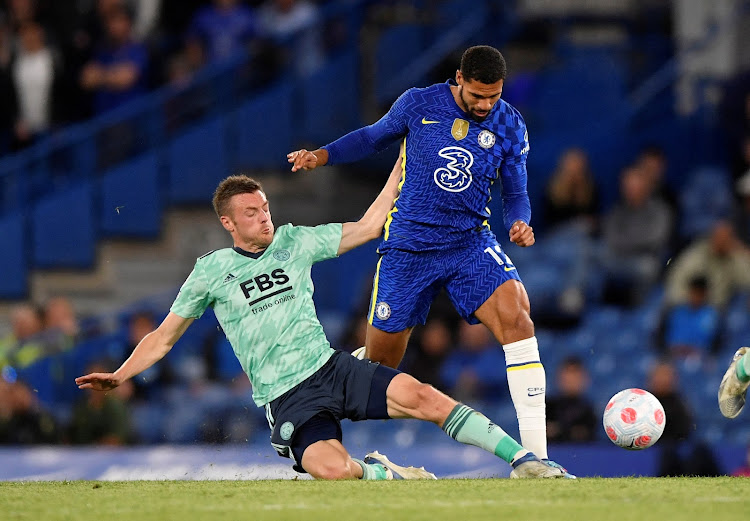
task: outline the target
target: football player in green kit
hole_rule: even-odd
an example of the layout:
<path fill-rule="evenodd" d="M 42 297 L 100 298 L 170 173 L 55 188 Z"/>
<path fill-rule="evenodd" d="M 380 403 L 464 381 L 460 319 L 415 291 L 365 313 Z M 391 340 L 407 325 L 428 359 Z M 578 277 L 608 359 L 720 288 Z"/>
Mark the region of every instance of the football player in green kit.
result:
<path fill-rule="evenodd" d="M 139 343 L 131 355 L 114 373 L 94 373 L 75 379 L 79 388 L 107 391 L 145 370 L 165 356 L 193 321 L 211 306 L 252 385 L 254 402 L 264 408 L 272 431 L 271 442 L 279 455 L 293 459 L 295 468 L 319 479 L 435 479 L 434 475 L 420 468 L 397 466 L 376 451 L 362 460 L 352 458 L 342 444 L 341 420 L 415 418 L 433 422 L 459 442 L 480 447 L 512 464 L 511 478 L 563 477 L 561 470 L 547 466 L 486 417 L 407 374 L 331 348 L 315 312 L 311 274 L 312 264 L 340 255 L 379 236 L 396 197 L 402 169 L 399 158 L 384 189 L 359 221 L 309 227 L 286 224 L 274 230 L 268 201 L 259 183 L 244 175 L 230 176 L 219 184 L 212 201 L 221 223 L 233 239 L 233 247 L 212 251 L 199 258 L 161 325 Z"/>

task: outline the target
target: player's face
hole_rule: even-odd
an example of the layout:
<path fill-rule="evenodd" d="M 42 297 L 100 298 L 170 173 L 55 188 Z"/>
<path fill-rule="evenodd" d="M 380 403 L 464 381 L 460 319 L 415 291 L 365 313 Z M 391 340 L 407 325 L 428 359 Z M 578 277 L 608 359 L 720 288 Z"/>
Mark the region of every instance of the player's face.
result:
<path fill-rule="evenodd" d="M 458 85 L 458 92 L 462 109 L 470 115 L 475 121 L 482 122 L 489 114 L 492 109 L 500 98 L 504 81 L 502 80 L 492 84 L 487 84 L 477 81 L 464 79 L 460 71 L 458 71 L 456 77 L 456 81 Z"/>
<path fill-rule="evenodd" d="M 257 192 L 234 195 L 230 201 L 230 215 L 221 217 L 222 224 L 232 235 L 236 245 L 249 251 L 258 251 L 266 248 L 271 244 L 274 234 L 274 226 L 272 220 L 268 201 L 263 191 L 255 191 Z"/>

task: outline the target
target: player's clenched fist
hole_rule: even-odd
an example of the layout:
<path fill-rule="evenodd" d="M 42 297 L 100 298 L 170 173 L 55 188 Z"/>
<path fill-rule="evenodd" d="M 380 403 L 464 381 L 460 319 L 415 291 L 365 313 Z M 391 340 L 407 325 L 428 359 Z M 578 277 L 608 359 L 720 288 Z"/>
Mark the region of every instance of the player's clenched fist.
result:
<path fill-rule="evenodd" d="M 522 221 L 516 221 L 511 228 L 509 234 L 509 238 L 512 242 L 521 247 L 527 247 L 532 245 L 535 243 L 535 239 L 532 227 Z"/>
<path fill-rule="evenodd" d="M 319 166 L 322 166 L 326 164 L 328 159 L 328 152 L 322 148 L 315 151 L 309 151 L 305 149 L 301 149 L 287 154 L 288 162 L 292 164 L 291 172 L 295 172 L 301 169 L 306 170 L 311 170 Z"/>

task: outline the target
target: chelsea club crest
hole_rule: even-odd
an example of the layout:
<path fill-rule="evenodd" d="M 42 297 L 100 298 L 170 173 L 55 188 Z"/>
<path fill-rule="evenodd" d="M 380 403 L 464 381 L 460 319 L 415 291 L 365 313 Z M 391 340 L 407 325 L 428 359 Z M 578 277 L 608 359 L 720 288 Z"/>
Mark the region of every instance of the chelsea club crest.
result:
<path fill-rule="evenodd" d="M 482 130 L 478 136 L 478 144 L 483 148 L 488 149 L 494 146 L 496 139 L 495 135 L 491 132 L 487 130 Z"/>

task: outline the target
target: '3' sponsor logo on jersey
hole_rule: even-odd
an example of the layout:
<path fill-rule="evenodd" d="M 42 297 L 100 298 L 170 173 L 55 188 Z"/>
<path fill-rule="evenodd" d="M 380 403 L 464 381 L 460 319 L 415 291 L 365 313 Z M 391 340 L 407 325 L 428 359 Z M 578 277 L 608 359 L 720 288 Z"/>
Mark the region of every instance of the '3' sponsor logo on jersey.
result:
<path fill-rule="evenodd" d="M 452 146 L 441 149 L 438 153 L 439 156 L 448 160 L 448 164 L 444 167 L 437 168 L 434 173 L 434 179 L 436 184 L 442 189 L 451 192 L 460 192 L 468 188 L 472 181 L 472 176 L 471 169 L 474 159 L 472 154 L 467 150 L 460 147 Z"/>

